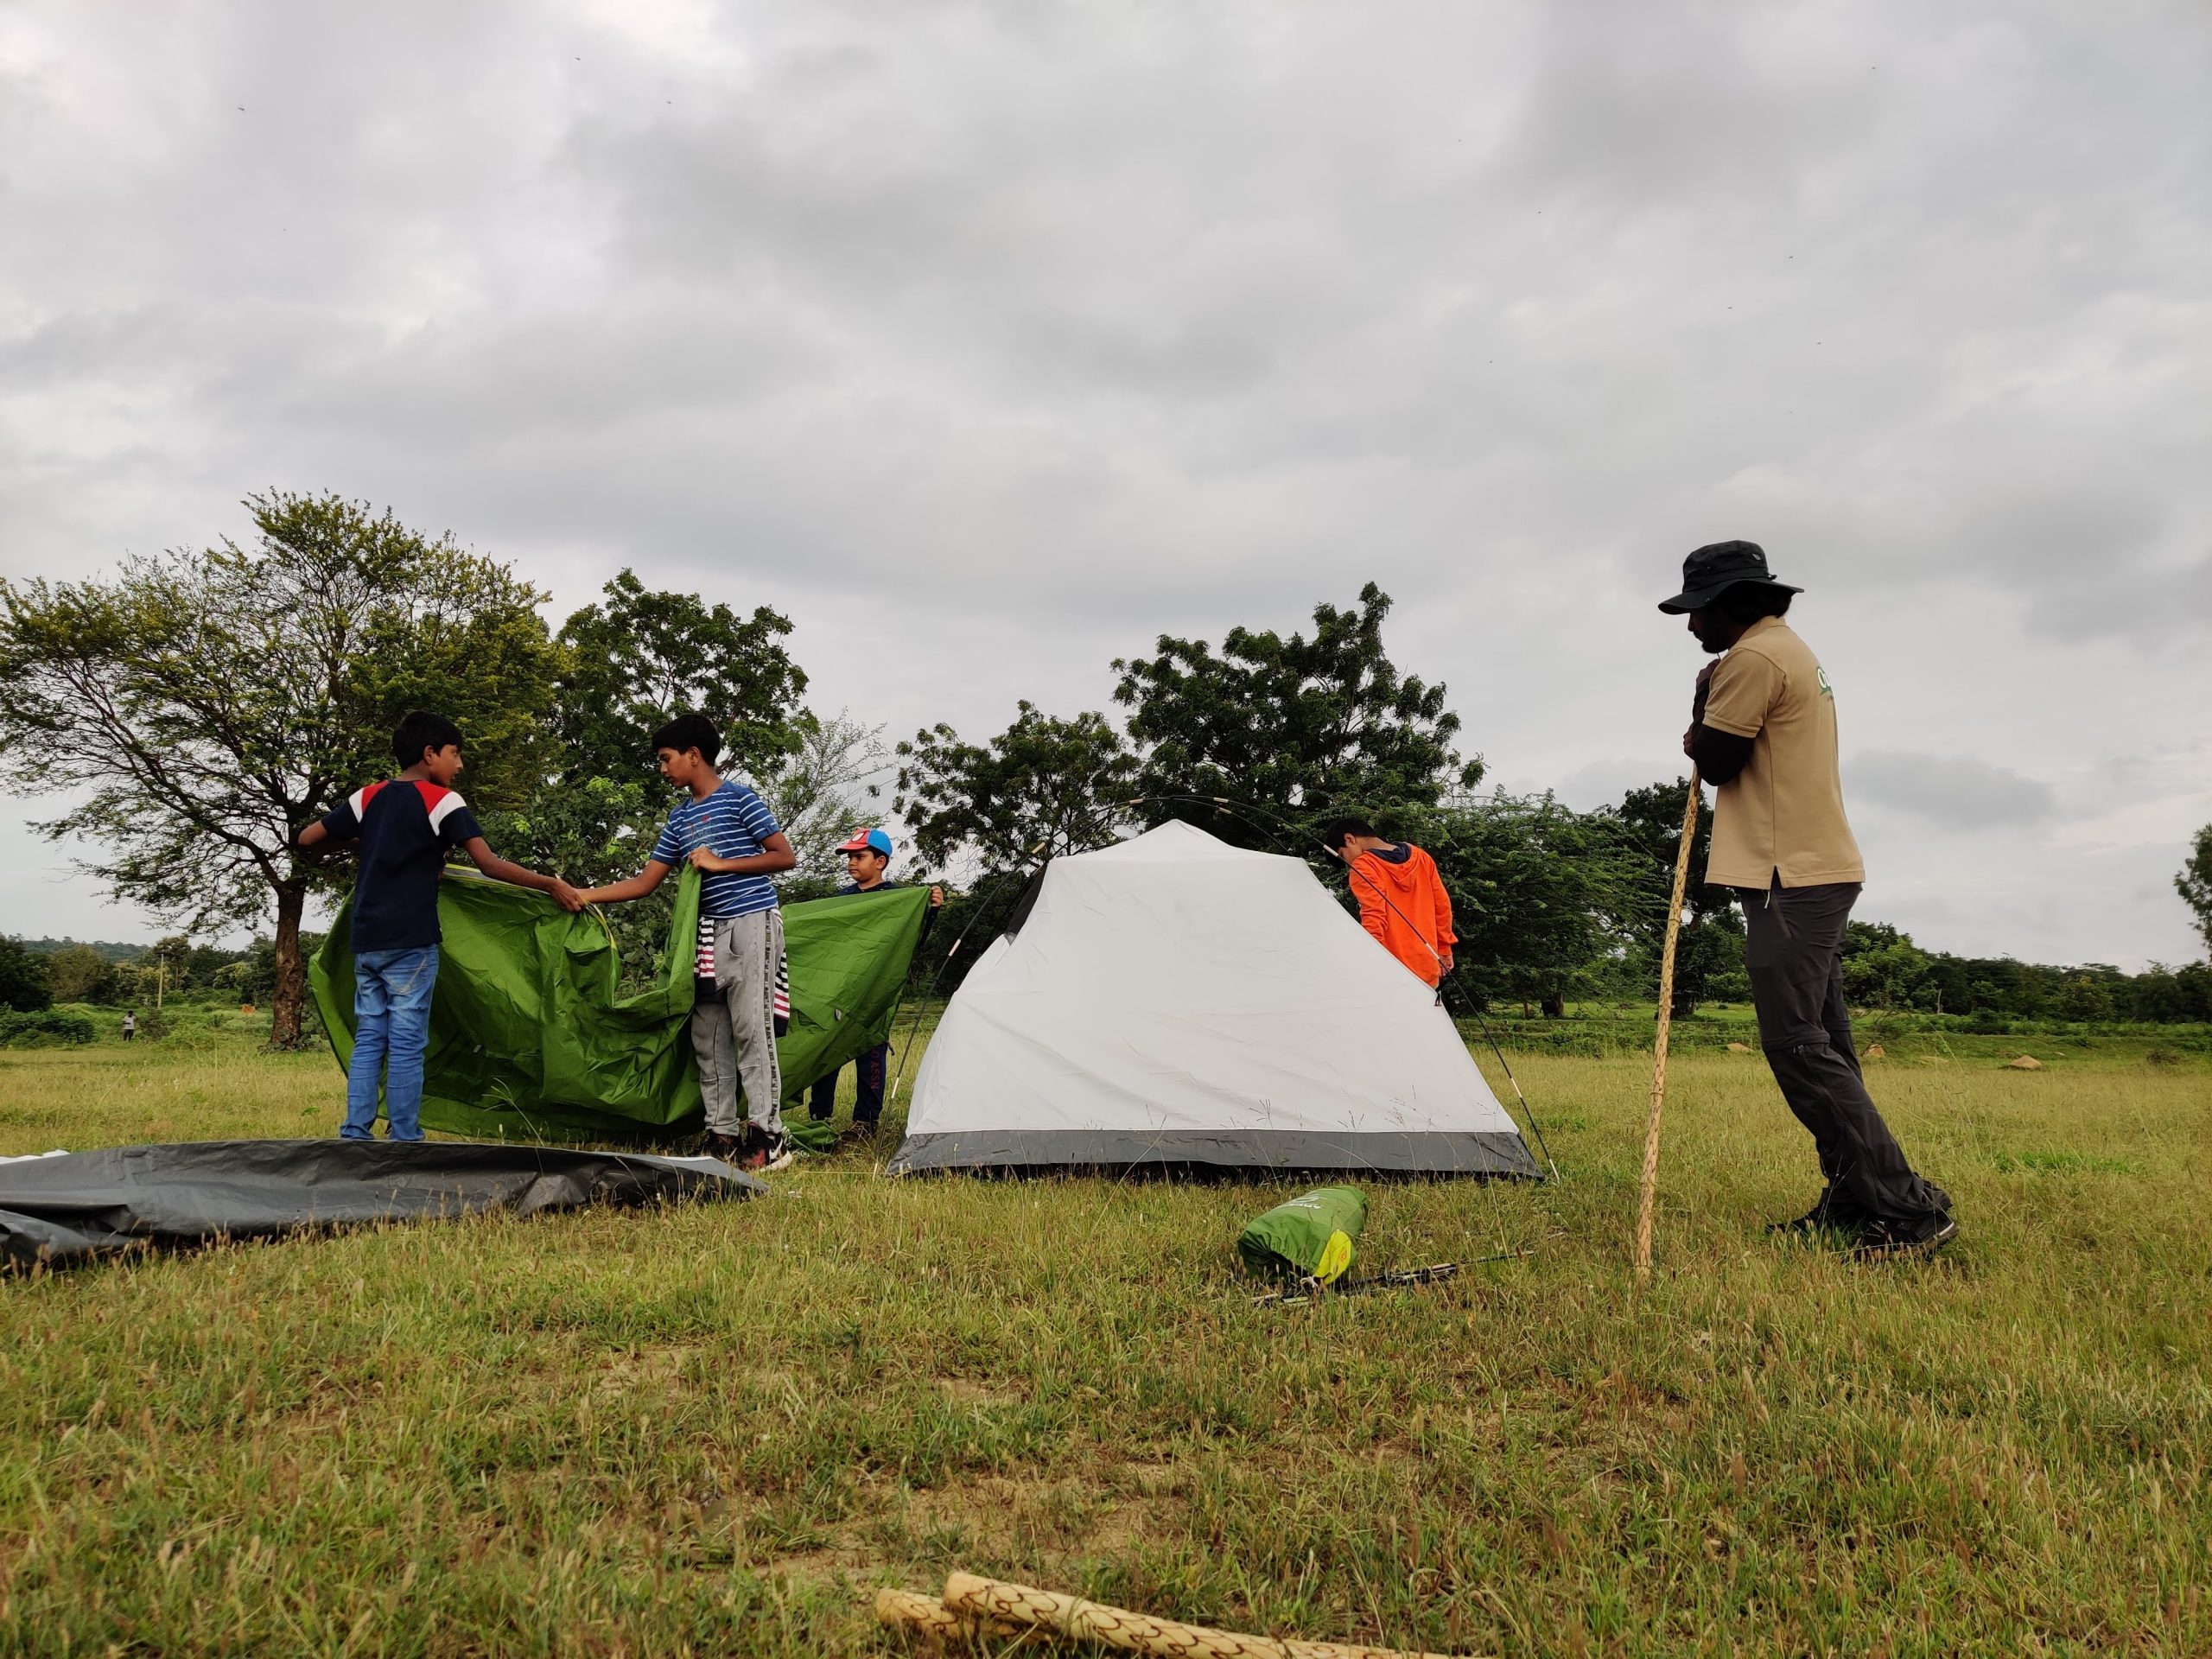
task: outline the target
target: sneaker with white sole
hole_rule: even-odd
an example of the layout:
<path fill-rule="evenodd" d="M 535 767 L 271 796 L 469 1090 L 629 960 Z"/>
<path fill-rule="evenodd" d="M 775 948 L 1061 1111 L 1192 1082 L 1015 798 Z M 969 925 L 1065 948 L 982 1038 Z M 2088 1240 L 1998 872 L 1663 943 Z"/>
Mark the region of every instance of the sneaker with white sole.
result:
<path fill-rule="evenodd" d="M 1916 1222 L 1903 1223 L 1876 1221 L 1865 1224 L 1848 1254 L 1854 1259 L 1862 1261 L 1894 1260 L 1930 1255 L 1953 1240 L 1959 1231 L 1958 1223 L 1947 1212 L 1937 1211 Z"/>
<path fill-rule="evenodd" d="M 751 1173 L 767 1173 L 787 1167 L 795 1161 L 795 1153 L 787 1138 L 779 1132 L 767 1132 L 748 1124 L 746 1133 L 746 1148 L 741 1168 Z"/>

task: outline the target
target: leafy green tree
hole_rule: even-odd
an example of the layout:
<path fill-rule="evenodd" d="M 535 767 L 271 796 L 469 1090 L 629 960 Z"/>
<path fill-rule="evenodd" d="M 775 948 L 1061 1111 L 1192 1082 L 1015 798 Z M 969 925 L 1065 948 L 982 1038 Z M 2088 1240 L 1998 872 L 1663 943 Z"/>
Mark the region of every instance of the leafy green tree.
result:
<path fill-rule="evenodd" d="M 2212 964 L 2199 963 L 2176 969 L 2153 962 L 2141 973 L 2125 982 L 2125 1017 L 2143 1021 L 2174 1023 L 2212 1020 Z"/>
<path fill-rule="evenodd" d="M 698 594 L 649 589 L 626 568 L 603 587 L 601 600 L 571 614 L 557 638 L 563 654 L 551 722 L 558 758 L 533 792 L 512 810 L 482 817 L 488 837 L 508 855 L 537 868 L 558 870 L 578 884 L 601 885 L 634 874 L 644 865 L 677 798 L 658 775 L 650 745 L 652 731 L 679 712 L 706 712 L 724 734 L 723 770 L 746 775 L 773 801 L 776 782 L 805 755 L 821 725 L 798 703 L 807 680 L 783 648 L 791 622 L 764 606 L 746 617 L 726 604 L 709 605 Z M 675 889 L 669 885 L 639 903 L 610 907 L 604 912 L 632 988 L 653 970 L 671 912 Z"/>
<path fill-rule="evenodd" d="M 1086 850 L 1113 843 L 1129 826 L 1128 798 L 1135 793 L 1136 763 L 1121 735 L 1102 713 L 1086 712 L 1067 721 L 1046 715 L 1024 700 L 1012 726 L 983 746 L 964 743 L 950 726 L 940 723 L 898 745 L 895 809 L 911 826 L 915 847 L 925 867 L 939 868 L 962 850 L 971 851 L 990 869 L 1019 863 L 1037 849 L 1047 856 Z"/>
<path fill-rule="evenodd" d="M 2212 824 L 2207 824 L 2196 833 L 2190 858 L 2174 879 L 2177 889 L 2195 915 L 2199 930 L 2204 938 L 2209 953 L 2212 953 Z"/>
<path fill-rule="evenodd" d="M 117 967 L 87 945 L 73 944 L 52 953 L 47 962 L 54 1001 L 64 1003 L 96 1003 L 109 1001 L 117 988 Z"/>
<path fill-rule="evenodd" d="M 334 496 L 273 493 L 248 499 L 254 542 L 125 560 L 113 581 L 0 582 L 0 777 L 20 792 L 89 792 L 43 832 L 98 852 L 80 862 L 119 896 L 200 931 L 275 917 L 272 1043 L 297 1045 L 306 982 L 299 928 L 311 890 L 346 871 L 295 851 L 296 833 L 347 790 L 392 770 L 388 734 L 410 707 L 439 709 L 464 731 L 471 753 L 466 793 L 486 806 L 518 798 L 547 762 L 543 731 L 560 658 L 536 609 L 544 597 L 499 564 Z"/>
<path fill-rule="evenodd" d="M 1461 722 L 1445 707 L 1446 687 L 1401 675 L 1384 652 L 1381 629 L 1392 601 L 1371 582 L 1362 588 L 1357 610 L 1316 605 L 1312 635 L 1231 628 L 1217 654 L 1205 640 L 1159 637 L 1154 657 L 1117 659 L 1116 701 L 1129 709 L 1128 734 L 1142 754 L 1138 778 L 1147 823 L 1185 817 L 1241 844 L 1266 844 L 1272 837 L 1235 814 L 1157 798 L 1179 795 L 1262 803 L 1291 817 L 1301 834 L 1316 830 L 1331 813 L 1351 809 L 1373 817 L 1402 806 L 1433 806 L 1454 786 L 1471 790 L 1483 774 L 1481 760 L 1462 761 L 1452 747 Z"/>
<path fill-rule="evenodd" d="M 0 936 L 0 1009 L 32 1013 L 50 1007 L 53 999 L 48 959 L 45 955 L 28 950 L 22 940 L 15 936 Z"/>
<path fill-rule="evenodd" d="M 196 988 L 212 988 L 216 982 L 216 976 L 221 968 L 237 958 L 238 952 L 208 944 L 192 945 L 185 964 L 185 982 Z"/>
<path fill-rule="evenodd" d="M 652 731 L 680 712 L 708 714 L 724 735 L 723 769 L 762 780 L 803 747 L 804 734 L 799 702 L 808 681 L 782 645 L 792 624 L 766 606 L 744 617 L 726 604 L 708 605 L 699 594 L 650 590 L 626 568 L 604 586 L 602 600 L 571 614 L 558 637 L 568 655 L 558 684 L 556 722 L 564 779 L 639 779 L 659 789 L 650 741 Z"/>
<path fill-rule="evenodd" d="M 193 982 L 192 970 L 195 951 L 189 939 L 183 935 L 170 935 L 160 940 L 135 963 L 149 995 L 157 983 L 166 994 L 187 989 Z"/>
<path fill-rule="evenodd" d="M 1846 998 L 1853 1006 L 1887 1010 L 1918 1010 L 1932 1007 L 1935 999 L 1934 961 L 1907 936 L 1898 934 L 1895 929 L 1885 929 L 1890 937 L 1844 957 L 1841 966 Z"/>
<path fill-rule="evenodd" d="M 2114 1005 L 2109 983 L 2102 975 L 2084 971 L 2069 976 L 2059 991 L 2059 1015 L 2065 1020 L 2090 1023 L 2109 1022 L 2114 1016 Z"/>
<path fill-rule="evenodd" d="M 1633 943 L 1648 995 L 1656 995 L 1689 779 L 1685 778 L 1630 790 L 1619 803 L 1596 815 L 1610 821 L 1622 846 L 1635 854 L 1640 878 L 1618 888 L 1624 903 L 1613 918 L 1622 933 Z M 1673 1014 L 1685 1018 L 1713 995 L 1717 982 L 1738 976 L 1743 969 L 1743 930 L 1732 889 L 1707 885 L 1703 879 L 1709 858 L 1712 818 L 1710 798 L 1703 792 L 1693 844 L 1682 922 L 1677 939 Z"/>
<path fill-rule="evenodd" d="M 880 727 L 867 727 L 843 710 L 826 720 L 804 713 L 798 723 L 800 744 L 762 790 L 764 797 L 800 857 L 798 866 L 778 883 L 787 902 L 829 894 L 845 879 L 845 865 L 836 848 L 855 831 L 875 824 L 884 773 L 890 769 Z"/>
<path fill-rule="evenodd" d="M 1420 843 L 1436 861 L 1454 908 L 1455 977 L 1484 1007 L 1501 998 L 1541 1004 L 1549 1014 L 1563 1013 L 1566 995 L 1605 968 L 1618 944 L 1612 918 L 1633 906 L 1638 884 L 1646 879 L 1641 857 L 1602 817 L 1579 815 L 1549 796 L 1511 797 L 1500 791 L 1484 798 L 1458 798 L 1430 809 L 1405 809 L 1395 821 L 1397 832 Z"/>

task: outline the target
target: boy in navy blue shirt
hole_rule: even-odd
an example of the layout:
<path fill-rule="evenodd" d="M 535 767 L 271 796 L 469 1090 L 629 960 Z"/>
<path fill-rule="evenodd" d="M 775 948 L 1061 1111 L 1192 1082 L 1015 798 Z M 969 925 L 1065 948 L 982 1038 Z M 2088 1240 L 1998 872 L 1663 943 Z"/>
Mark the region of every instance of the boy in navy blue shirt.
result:
<path fill-rule="evenodd" d="M 302 848 L 358 839 L 359 846 L 351 926 L 356 970 L 356 1034 L 348 1077 L 344 1139 L 372 1140 L 381 1076 L 391 1140 L 422 1141 L 419 1116 L 429 1011 L 439 959 L 438 887 L 448 851 L 458 847 L 486 876 L 548 893 L 567 911 L 581 910 L 583 900 L 563 880 L 524 868 L 493 854 L 464 799 L 449 786 L 463 769 L 460 731 L 440 716 L 415 711 L 405 715 L 394 737 L 394 754 L 403 769 L 396 779 L 362 787 L 299 836 Z"/>
<path fill-rule="evenodd" d="M 879 827 L 858 832 L 837 849 L 845 857 L 849 880 L 837 889 L 840 895 L 894 891 L 899 885 L 886 879 L 894 848 L 891 836 Z M 886 1087 L 889 1045 L 887 1040 L 855 1057 L 855 1102 L 849 1135 L 858 1138 L 872 1137 L 879 1128 Z M 832 1116 L 838 1072 L 835 1069 L 811 1085 L 809 1116 L 818 1122 Z M 930 911 L 924 923 L 923 937 L 926 937 L 944 899 L 941 887 L 931 887 Z"/>
<path fill-rule="evenodd" d="M 688 861 L 702 873 L 692 1040 L 699 1066 L 709 1156 L 735 1160 L 750 1170 L 779 1168 L 791 1160 L 780 1117 L 780 1077 L 775 1040 L 785 947 L 779 897 L 768 876 L 796 867 L 797 855 L 761 798 L 744 785 L 722 779 L 715 764 L 722 748 L 719 732 L 705 715 L 681 715 L 655 733 L 652 740 L 662 777 L 684 792 L 639 875 L 582 893 L 584 902 L 611 903 L 639 899 L 654 891 L 675 867 Z M 750 1120 L 741 1124 L 736 1106 L 741 1080 Z"/>

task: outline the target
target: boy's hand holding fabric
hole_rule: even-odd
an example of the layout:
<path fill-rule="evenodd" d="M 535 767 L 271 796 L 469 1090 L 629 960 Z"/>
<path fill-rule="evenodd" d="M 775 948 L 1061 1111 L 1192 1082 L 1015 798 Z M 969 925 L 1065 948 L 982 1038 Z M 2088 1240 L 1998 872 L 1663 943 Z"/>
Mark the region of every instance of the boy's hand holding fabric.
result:
<path fill-rule="evenodd" d="M 701 876 L 689 868 L 681 873 L 671 933 L 652 984 L 633 997 L 618 996 L 619 965 L 611 934 L 597 916 L 567 914 L 542 895 L 461 874 L 439 886 L 444 954 L 431 1017 L 422 1121 L 438 1131 L 505 1138 L 621 1140 L 673 1138 L 700 1122 L 700 1097 L 689 1033 Z M 778 1045 L 785 1087 L 797 1088 L 885 1039 L 928 905 L 925 892 L 912 890 L 861 899 L 830 899 L 784 908 L 794 1001 L 791 1030 Z M 351 1057 L 353 979 L 346 918 L 341 915 L 310 966 L 310 988 L 341 1063 Z"/>

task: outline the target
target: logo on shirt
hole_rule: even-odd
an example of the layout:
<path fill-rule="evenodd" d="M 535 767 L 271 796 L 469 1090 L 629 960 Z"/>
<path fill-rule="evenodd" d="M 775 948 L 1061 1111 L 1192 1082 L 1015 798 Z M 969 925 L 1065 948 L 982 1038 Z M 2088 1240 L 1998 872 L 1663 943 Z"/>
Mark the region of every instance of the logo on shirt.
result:
<path fill-rule="evenodd" d="M 1832 686 L 1825 672 L 1824 667 L 1815 664 L 1815 678 L 1821 695 L 1833 698 Z"/>

